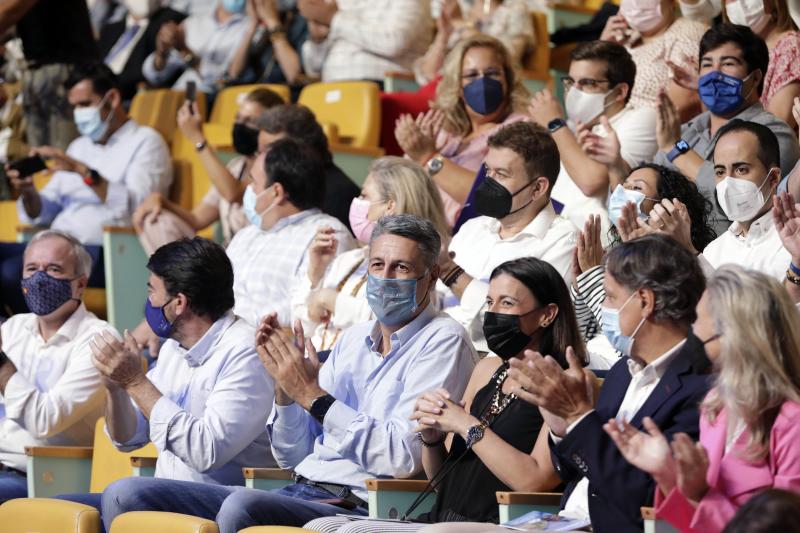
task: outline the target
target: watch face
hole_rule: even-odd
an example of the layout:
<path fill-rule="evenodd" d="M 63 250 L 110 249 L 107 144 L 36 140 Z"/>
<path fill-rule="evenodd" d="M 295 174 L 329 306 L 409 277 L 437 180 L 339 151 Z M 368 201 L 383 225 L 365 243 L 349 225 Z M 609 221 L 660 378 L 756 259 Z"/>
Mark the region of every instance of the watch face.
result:
<path fill-rule="evenodd" d="M 690 147 L 686 141 L 682 139 L 676 143 L 676 147 L 681 151 L 684 152 L 684 151 L 688 151 Z"/>

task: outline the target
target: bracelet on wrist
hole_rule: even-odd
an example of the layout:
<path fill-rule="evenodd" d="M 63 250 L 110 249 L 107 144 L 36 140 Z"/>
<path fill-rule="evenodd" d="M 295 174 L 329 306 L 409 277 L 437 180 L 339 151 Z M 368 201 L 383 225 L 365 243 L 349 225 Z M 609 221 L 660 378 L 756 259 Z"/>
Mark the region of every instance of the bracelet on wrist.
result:
<path fill-rule="evenodd" d="M 444 285 L 448 287 L 448 288 L 453 286 L 464 272 L 464 269 L 458 266 L 443 280 Z"/>
<path fill-rule="evenodd" d="M 791 269 L 787 269 L 786 274 L 786 279 L 790 282 L 795 285 L 800 286 L 800 277 L 794 274 Z"/>
<path fill-rule="evenodd" d="M 800 276 L 800 267 L 799 267 L 793 263 L 795 262 L 790 262 L 789 268 L 796 276 Z"/>
<path fill-rule="evenodd" d="M 421 433 L 417 434 L 418 439 L 423 446 L 427 448 L 434 448 L 443 445 L 446 439 L 446 435 L 444 435 L 438 440 L 430 443 L 424 440 Z"/>

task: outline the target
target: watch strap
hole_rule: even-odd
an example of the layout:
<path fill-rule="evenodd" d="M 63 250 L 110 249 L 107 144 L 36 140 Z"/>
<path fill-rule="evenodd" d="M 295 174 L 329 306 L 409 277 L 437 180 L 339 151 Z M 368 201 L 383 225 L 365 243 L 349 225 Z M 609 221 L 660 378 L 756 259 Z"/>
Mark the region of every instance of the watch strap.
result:
<path fill-rule="evenodd" d="M 328 394 L 315 398 L 310 405 L 309 412 L 313 418 L 315 418 L 320 425 L 323 424 L 325 416 L 330 408 L 336 401 L 334 397 Z"/>
<path fill-rule="evenodd" d="M 667 159 L 671 164 L 679 155 L 686 153 L 690 149 L 689 145 L 682 139 L 675 143 L 674 147 L 667 153 Z"/>
<path fill-rule="evenodd" d="M 567 122 L 562 118 L 556 118 L 548 123 L 547 127 L 549 132 L 552 134 L 554 133 L 563 127 L 567 125 Z"/>

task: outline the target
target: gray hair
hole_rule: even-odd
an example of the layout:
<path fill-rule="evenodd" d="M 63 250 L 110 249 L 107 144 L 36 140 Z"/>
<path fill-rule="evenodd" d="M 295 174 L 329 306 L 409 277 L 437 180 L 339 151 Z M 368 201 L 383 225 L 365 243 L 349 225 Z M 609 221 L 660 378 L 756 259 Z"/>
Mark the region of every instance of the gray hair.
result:
<path fill-rule="evenodd" d="M 395 235 L 415 241 L 421 253 L 426 268 L 430 270 L 437 264 L 441 246 L 441 237 L 432 223 L 428 220 L 412 214 L 399 214 L 383 217 L 378 220 L 370 238 L 370 244 L 379 237 L 385 234 Z"/>
<path fill-rule="evenodd" d="M 57 237 L 67 241 L 71 246 L 72 251 L 75 258 L 75 276 L 90 275 L 92 268 L 92 259 L 83 244 L 70 234 L 63 231 L 51 229 L 47 229 L 39 232 L 29 241 L 26 247 L 25 252 L 35 243 L 48 238 Z"/>

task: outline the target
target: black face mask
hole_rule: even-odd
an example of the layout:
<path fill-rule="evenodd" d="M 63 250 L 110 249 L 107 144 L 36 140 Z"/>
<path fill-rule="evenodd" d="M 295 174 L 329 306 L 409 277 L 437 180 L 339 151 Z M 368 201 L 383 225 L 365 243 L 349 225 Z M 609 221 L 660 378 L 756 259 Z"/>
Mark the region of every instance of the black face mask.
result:
<path fill-rule="evenodd" d="M 474 200 L 475 209 L 479 214 L 497 219 L 501 219 L 522 209 L 531 203 L 533 199 L 516 210 L 511 211 L 513 197 L 532 185 L 535 182 L 530 182 L 513 194 L 494 179 L 487 176 L 475 191 Z"/>
<path fill-rule="evenodd" d="M 241 123 L 234 123 L 232 133 L 233 145 L 236 152 L 246 156 L 252 156 L 257 151 L 259 130 L 252 128 Z"/>
<path fill-rule="evenodd" d="M 541 309 L 535 309 L 522 315 L 512 314 L 504 314 L 485 311 L 483 326 L 483 332 L 489 349 L 505 361 L 507 361 L 518 354 L 531 342 L 532 336 L 521 331 L 520 318 Z"/>

